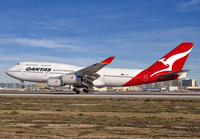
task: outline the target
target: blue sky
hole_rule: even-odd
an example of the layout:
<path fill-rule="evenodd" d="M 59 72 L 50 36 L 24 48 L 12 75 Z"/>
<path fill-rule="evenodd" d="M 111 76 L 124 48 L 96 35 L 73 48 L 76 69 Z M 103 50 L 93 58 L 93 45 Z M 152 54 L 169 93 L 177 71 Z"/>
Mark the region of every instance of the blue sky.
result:
<path fill-rule="evenodd" d="M 54 62 L 70 64 L 82 66 L 87 66 L 100 61 L 110 56 L 116 56 L 115 60 L 107 67 L 118 68 L 124 68 L 143 69 L 148 67 L 171 50 L 182 42 L 195 42 L 195 45 L 183 69 L 191 69 L 187 77 L 195 79 L 200 83 L 200 23 L 200 0 L 170 0 L 166 1 L 162 0 L 77 0 L 61 0 L 57 1 L 49 0 L 1 0 L 0 9 L 0 82 L 13 82 L 14 80 L 5 74 L 5 70 L 21 61 L 50 62 Z"/>

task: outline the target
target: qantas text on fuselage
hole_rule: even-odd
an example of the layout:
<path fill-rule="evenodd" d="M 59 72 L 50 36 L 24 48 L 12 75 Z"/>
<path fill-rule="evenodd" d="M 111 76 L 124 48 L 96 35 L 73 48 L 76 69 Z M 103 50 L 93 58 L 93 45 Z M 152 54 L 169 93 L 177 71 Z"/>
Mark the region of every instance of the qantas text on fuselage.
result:
<path fill-rule="evenodd" d="M 152 65 L 146 69 L 142 70 L 135 69 L 103 68 L 107 65 L 110 64 L 115 57 L 112 56 L 100 62 L 87 67 L 82 67 L 64 64 L 55 63 L 39 62 L 20 62 L 6 71 L 7 74 L 12 77 L 18 79 L 22 81 L 42 82 L 46 82 L 49 86 L 56 87 L 67 85 L 73 85 L 74 89 L 73 89 L 77 94 L 81 91 L 85 92 L 92 91 L 94 86 L 99 87 L 109 86 L 116 87 L 130 86 L 150 83 L 163 81 L 174 80 L 181 78 L 186 78 L 186 73 L 190 70 L 184 70 L 182 69 L 193 47 L 194 43 L 183 42 L 167 54 Z"/>

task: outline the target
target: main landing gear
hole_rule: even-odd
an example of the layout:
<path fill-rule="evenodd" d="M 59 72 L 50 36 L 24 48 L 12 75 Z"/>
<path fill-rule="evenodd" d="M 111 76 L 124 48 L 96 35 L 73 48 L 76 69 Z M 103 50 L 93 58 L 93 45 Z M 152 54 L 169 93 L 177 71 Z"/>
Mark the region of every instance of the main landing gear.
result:
<path fill-rule="evenodd" d="M 75 94 L 80 94 L 81 90 L 82 91 L 85 93 L 89 93 L 89 90 L 88 89 L 78 88 L 74 88 L 73 91 L 77 93 Z"/>
<path fill-rule="evenodd" d="M 88 93 L 90 91 L 87 89 L 83 89 L 84 94 L 85 93 Z"/>
<path fill-rule="evenodd" d="M 80 94 L 80 91 L 76 88 L 74 88 L 73 91 L 77 93 L 75 94 Z"/>

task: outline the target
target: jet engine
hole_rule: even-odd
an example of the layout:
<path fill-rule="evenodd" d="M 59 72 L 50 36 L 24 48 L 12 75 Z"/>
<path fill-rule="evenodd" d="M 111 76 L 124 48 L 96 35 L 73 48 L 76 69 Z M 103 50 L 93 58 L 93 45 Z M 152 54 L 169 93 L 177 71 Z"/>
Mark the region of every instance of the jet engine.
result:
<path fill-rule="evenodd" d="M 64 74 L 61 78 L 62 82 L 66 84 L 71 85 L 78 83 L 81 83 L 82 79 L 81 76 L 77 76 L 74 74 Z"/>
<path fill-rule="evenodd" d="M 47 83 L 48 85 L 48 86 L 52 87 L 56 87 L 63 86 L 60 79 L 48 79 Z"/>

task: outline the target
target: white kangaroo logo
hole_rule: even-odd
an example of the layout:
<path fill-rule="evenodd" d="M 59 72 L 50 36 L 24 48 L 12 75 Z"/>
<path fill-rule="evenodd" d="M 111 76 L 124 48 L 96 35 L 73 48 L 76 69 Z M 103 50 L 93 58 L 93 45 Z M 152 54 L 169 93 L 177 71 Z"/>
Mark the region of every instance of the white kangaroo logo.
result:
<path fill-rule="evenodd" d="M 161 72 L 168 71 L 172 71 L 172 67 L 174 63 L 174 62 L 183 57 L 189 54 L 192 49 L 191 47 L 191 49 L 185 52 L 177 54 L 172 56 L 167 59 L 165 58 L 160 59 L 159 62 L 161 62 L 165 65 L 169 67 L 168 68 L 160 70 L 154 73 L 149 77 L 151 77 L 156 74 Z"/>

